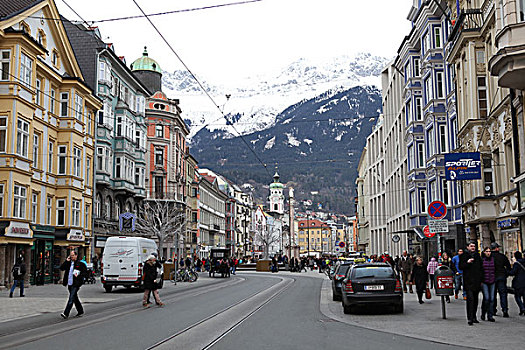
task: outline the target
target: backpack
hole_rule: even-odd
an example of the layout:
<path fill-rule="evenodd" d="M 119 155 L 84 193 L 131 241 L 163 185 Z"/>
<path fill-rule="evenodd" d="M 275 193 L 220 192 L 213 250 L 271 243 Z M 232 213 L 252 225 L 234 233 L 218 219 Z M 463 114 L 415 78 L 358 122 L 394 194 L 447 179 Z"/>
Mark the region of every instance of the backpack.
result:
<path fill-rule="evenodd" d="M 20 274 L 21 270 L 19 265 L 15 265 L 12 270 L 13 276 L 14 278 L 18 278 Z"/>

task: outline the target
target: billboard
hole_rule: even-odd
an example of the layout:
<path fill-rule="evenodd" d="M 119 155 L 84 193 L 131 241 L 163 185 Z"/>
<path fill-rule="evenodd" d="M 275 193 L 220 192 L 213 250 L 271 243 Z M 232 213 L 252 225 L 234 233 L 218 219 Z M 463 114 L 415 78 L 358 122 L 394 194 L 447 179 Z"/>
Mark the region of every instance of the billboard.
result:
<path fill-rule="evenodd" d="M 446 179 L 451 181 L 460 180 L 477 180 L 482 178 L 481 157 L 479 152 L 471 152 L 469 153 L 451 153 L 445 154 L 445 173 Z"/>

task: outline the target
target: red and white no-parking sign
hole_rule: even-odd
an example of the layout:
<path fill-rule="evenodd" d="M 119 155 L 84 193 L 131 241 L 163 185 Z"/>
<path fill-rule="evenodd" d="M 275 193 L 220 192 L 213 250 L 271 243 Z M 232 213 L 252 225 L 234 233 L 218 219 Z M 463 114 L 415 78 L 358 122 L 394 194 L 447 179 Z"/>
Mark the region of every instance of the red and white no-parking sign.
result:
<path fill-rule="evenodd" d="M 427 224 L 424 228 L 423 232 L 425 236 L 425 237 L 430 238 L 434 237 L 435 235 L 435 233 L 431 232 L 430 233 L 430 229 L 428 225 Z"/>
<path fill-rule="evenodd" d="M 433 201 L 428 207 L 428 213 L 430 217 L 436 220 L 438 220 L 442 219 L 446 216 L 447 212 L 446 204 L 440 201 Z"/>

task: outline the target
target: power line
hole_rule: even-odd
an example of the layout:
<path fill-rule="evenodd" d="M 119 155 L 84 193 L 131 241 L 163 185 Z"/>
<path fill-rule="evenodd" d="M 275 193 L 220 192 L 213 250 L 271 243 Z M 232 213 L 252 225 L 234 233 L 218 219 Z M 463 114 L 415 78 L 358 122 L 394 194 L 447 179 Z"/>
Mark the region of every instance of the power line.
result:
<path fill-rule="evenodd" d="M 216 107 L 227 122 L 227 125 L 230 125 L 243 141 L 246 146 L 261 164 L 266 171 L 269 177 L 271 177 L 271 175 L 265 163 L 264 163 L 250 146 L 243 136 L 237 130 L 233 124 L 228 119 L 219 106 L 207 90 L 199 80 L 173 48 L 164 36 L 147 15 L 136 1 L 137 0 L 132 0 L 137 7 L 144 16 L 152 26 L 158 34 L 177 58 L 188 72 L 193 78 L 208 97 L 215 107 Z"/>

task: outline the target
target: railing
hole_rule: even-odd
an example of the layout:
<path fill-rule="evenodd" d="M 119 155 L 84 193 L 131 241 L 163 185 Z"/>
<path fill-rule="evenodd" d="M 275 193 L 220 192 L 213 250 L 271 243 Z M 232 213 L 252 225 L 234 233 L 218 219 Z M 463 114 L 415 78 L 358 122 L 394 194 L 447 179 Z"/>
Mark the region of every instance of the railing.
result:
<path fill-rule="evenodd" d="M 485 0 L 485 1 L 482 6 L 481 9 L 483 16 L 483 20 L 484 22 L 488 19 L 487 18 L 491 12 L 495 7 L 495 3 L 494 0 Z"/>
<path fill-rule="evenodd" d="M 448 39 L 449 45 L 454 45 L 455 41 L 458 39 L 459 35 L 463 32 L 476 31 L 480 29 L 483 25 L 484 21 L 483 14 L 481 9 L 469 9 L 465 10 L 462 10 L 450 34 Z"/>

